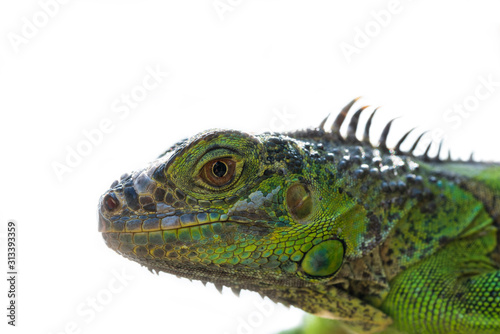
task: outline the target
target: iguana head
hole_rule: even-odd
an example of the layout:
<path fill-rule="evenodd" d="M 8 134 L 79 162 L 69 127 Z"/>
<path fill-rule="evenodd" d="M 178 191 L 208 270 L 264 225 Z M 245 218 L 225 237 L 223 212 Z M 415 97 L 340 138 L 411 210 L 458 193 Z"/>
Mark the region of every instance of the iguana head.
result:
<path fill-rule="evenodd" d="M 99 228 L 108 246 L 124 256 L 157 271 L 163 271 L 190 278 L 238 288 L 257 290 L 267 285 L 275 285 L 299 287 L 331 280 L 347 260 L 361 256 L 385 238 L 400 211 L 392 210 L 395 205 L 384 202 L 392 194 L 380 195 L 382 179 L 380 168 L 382 164 L 378 151 L 359 146 L 344 146 L 312 140 L 306 141 L 279 134 L 250 135 L 242 132 L 214 130 L 200 134 L 173 147 L 144 169 L 125 176 L 101 197 L 99 207 Z"/>

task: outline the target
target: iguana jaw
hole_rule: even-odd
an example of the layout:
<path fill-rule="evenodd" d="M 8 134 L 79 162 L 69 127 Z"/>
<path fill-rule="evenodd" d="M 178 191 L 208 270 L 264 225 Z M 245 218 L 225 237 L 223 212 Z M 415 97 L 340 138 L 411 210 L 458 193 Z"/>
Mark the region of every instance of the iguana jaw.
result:
<path fill-rule="evenodd" d="M 174 245 L 183 247 L 198 243 L 213 243 L 227 232 L 225 227 L 235 225 L 247 226 L 247 229 L 258 231 L 260 235 L 271 233 L 271 227 L 280 222 L 273 222 L 269 216 L 253 214 L 251 218 L 245 216 L 245 212 L 231 211 L 222 214 L 208 208 L 203 211 L 198 211 L 188 208 L 184 210 L 177 209 L 163 203 L 156 203 L 156 212 L 149 212 L 143 209 L 133 212 L 127 206 L 119 204 L 126 202 L 123 189 L 119 186 L 104 194 L 100 200 L 98 213 L 99 219 L 98 229 L 102 234 L 108 246 L 123 255 L 131 252 L 137 255 L 144 253 L 143 248 L 153 248 L 163 247 L 165 251 L 169 248 L 168 244 L 172 245 L 171 249 L 174 249 Z M 165 252 L 153 251 L 150 255 L 161 259 L 166 256 Z M 110 198 L 117 206 L 112 212 L 109 206 Z"/>
<path fill-rule="evenodd" d="M 258 225 L 278 223 L 265 219 L 251 219 L 241 216 L 229 216 L 224 214 L 201 212 L 193 212 L 182 214 L 164 216 L 164 214 L 149 214 L 125 216 L 114 216 L 107 218 L 99 209 L 99 218 L 98 231 L 102 233 L 132 233 L 166 231 L 177 231 L 193 227 L 198 227 L 217 224 L 232 223 Z M 137 219 L 141 217 L 147 217 L 143 219 Z"/>

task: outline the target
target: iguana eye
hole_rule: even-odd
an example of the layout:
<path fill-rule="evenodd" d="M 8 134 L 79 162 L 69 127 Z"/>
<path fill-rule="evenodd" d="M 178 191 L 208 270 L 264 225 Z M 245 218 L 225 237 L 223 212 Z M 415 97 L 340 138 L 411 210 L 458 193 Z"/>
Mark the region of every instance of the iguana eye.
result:
<path fill-rule="evenodd" d="M 201 174 L 202 179 L 210 185 L 214 187 L 221 187 L 226 185 L 230 183 L 234 178 L 236 162 L 229 158 L 224 158 L 222 159 L 217 159 L 210 161 L 204 165 L 202 169 Z"/>

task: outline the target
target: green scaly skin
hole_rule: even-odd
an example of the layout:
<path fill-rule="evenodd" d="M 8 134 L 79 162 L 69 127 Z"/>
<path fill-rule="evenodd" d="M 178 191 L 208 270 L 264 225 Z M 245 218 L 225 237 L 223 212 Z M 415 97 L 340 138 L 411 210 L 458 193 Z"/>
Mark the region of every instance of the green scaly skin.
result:
<path fill-rule="evenodd" d="M 286 134 L 269 133 L 255 136 L 235 131 L 212 130 L 178 143 L 145 168 L 125 176 L 101 197 L 99 208 L 99 228 L 108 246 L 120 254 L 149 268 L 226 287 L 256 291 L 274 301 L 298 307 L 319 317 L 308 318 L 303 327 L 288 333 L 500 333 L 500 253 L 498 228 L 500 224 L 500 166 L 492 164 L 441 162 L 427 157 L 418 158 L 400 151 L 387 149 L 385 142 L 390 124 L 384 129 L 379 147 L 373 147 L 367 139 L 360 141 L 355 136 L 360 110 L 352 117 L 346 139 L 339 134 L 340 127 L 354 100 L 342 111 L 329 133 L 320 128 Z M 369 132 L 371 116 L 364 132 Z"/>

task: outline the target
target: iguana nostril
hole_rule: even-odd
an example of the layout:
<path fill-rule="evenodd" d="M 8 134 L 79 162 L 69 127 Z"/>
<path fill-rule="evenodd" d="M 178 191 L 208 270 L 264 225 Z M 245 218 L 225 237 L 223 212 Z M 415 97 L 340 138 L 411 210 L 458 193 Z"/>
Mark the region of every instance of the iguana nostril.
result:
<path fill-rule="evenodd" d="M 111 194 L 106 195 L 103 200 L 103 204 L 107 211 L 111 212 L 117 209 L 119 205 L 119 201 L 114 193 L 109 193 Z"/>

